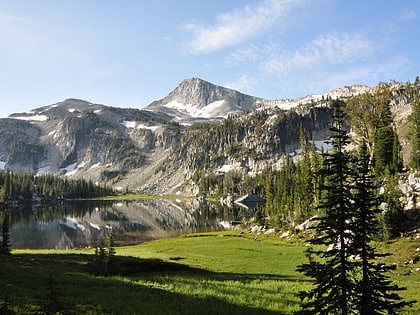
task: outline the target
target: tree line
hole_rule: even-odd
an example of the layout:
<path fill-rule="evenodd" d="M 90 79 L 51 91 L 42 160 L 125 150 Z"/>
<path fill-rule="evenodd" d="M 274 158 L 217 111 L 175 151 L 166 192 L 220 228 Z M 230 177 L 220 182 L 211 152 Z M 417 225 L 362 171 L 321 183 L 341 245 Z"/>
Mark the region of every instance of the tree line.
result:
<path fill-rule="evenodd" d="M 76 199 L 98 197 L 113 194 L 113 189 L 105 184 L 99 185 L 95 184 L 92 180 L 86 180 L 81 178 L 77 179 L 71 179 L 60 177 L 50 174 L 37 175 L 25 173 L 26 174 L 15 174 L 9 171 L 0 171 L 0 205 L 4 205 L 16 203 L 47 202 L 46 201 L 69 199 Z"/>

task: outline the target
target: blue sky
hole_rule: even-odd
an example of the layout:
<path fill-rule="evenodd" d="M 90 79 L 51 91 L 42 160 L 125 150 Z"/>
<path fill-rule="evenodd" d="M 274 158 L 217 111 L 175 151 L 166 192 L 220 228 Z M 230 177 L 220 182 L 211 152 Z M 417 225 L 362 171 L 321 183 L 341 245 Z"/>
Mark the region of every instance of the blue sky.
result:
<path fill-rule="evenodd" d="M 54 103 L 71 97 L 114 106 L 141 108 L 167 95 L 185 78 L 197 77 L 253 95 L 269 99 L 295 98 L 315 93 L 323 93 L 340 86 L 356 84 L 374 85 L 381 81 L 413 81 L 420 73 L 420 0 L 351 0 L 215 0 L 209 1 L 187 0 L 113 0 L 50 0 L 0 0 L 0 117 Z"/>

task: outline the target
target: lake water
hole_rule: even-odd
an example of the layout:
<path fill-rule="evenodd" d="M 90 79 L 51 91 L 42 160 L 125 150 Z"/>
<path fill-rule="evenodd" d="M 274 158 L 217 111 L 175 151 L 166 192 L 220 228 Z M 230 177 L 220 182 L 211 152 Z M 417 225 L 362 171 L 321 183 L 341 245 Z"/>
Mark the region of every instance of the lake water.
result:
<path fill-rule="evenodd" d="M 27 207 L 9 209 L 11 219 L 10 232 L 12 248 L 51 249 L 59 249 L 93 247 L 98 245 L 101 239 L 105 238 L 108 232 L 112 228 L 117 245 L 126 245 L 135 244 L 154 239 L 177 236 L 181 234 L 219 230 L 230 228 L 229 222 L 248 219 L 248 212 L 244 209 L 224 207 L 220 205 L 201 202 L 194 200 L 142 200 L 127 202 L 89 202 L 85 201 L 73 202 L 66 202 L 57 206 L 31 208 Z"/>

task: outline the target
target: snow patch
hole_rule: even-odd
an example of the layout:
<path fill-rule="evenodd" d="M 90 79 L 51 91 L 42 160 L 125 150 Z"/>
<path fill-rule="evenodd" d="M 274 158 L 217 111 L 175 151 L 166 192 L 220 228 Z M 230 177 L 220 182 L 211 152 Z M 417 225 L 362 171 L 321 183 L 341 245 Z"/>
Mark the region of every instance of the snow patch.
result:
<path fill-rule="evenodd" d="M 296 107 L 300 105 L 311 104 L 312 102 L 317 103 L 321 102 L 321 106 L 324 99 L 326 103 L 328 99 L 340 99 L 347 98 L 364 93 L 368 92 L 372 89 L 370 87 L 362 85 L 354 85 L 352 86 L 346 86 L 335 89 L 327 93 L 312 94 L 307 96 L 294 99 L 268 100 L 262 100 L 256 104 L 259 104 L 261 109 L 268 106 L 275 107 L 286 110 L 289 110 Z"/>
<path fill-rule="evenodd" d="M 136 122 L 134 121 L 123 121 L 122 124 L 127 128 L 131 129 L 135 128 L 136 124 Z"/>
<path fill-rule="evenodd" d="M 2 161 L 0 161 L 0 170 L 4 170 L 5 168 L 6 162 Z"/>
<path fill-rule="evenodd" d="M 162 106 L 169 108 L 174 109 L 180 112 L 180 113 L 195 117 L 207 118 L 218 117 L 223 110 L 218 109 L 225 104 L 225 100 L 216 101 L 209 104 L 201 108 L 199 106 L 191 104 L 184 104 L 174 100 Z"/>
<path fill-rule="evenodd" d="M 77 230 L 77 220 L 73 217 L 66 217 L 65 219 L 61 221 L 61 224 L 66 226 L 71 229 L 76 230 Z"/>
<path fill-rule="evenodd" d="M 39 168 L 37 172 L 37 176 L 38 175 L 46 174 L 51 172 L 52 168 L 51 166 L 44 166 L 46 167 Z"/>
<path fill-rule="evenodd" d="M 157 126 L 150 126 L 142 124 L 139 124 L 135 121 L 123 121 L 122 124 L 123 125 L 127 128 L 130 129 L 146 129 L 154 131 L 159 127 Z"/>
<path fill-rule="evenodd" d="M 140 125 L 137 125 L 136 129 L 146 129 L 154 131 L 157 131 L 155 130 L 159 127 L 157 126 L 149 126 L 138 124 Z"/>
<path fill-rule="evenodd" d="M 48 117 L 44 115 L 34 115 L 30 116 L 15 116 L 9 118 L 20 120 L 31 121 L 44 121 L 48 120 Z"/>
<path fill-rule="evenodd" d="M 77 219 L 74 217 L 67 216 L 64 220 L 61 221 L 61 224 L 66 226 L 71 229 L 75 230 L 79 230 L 83 232 L 87 229 L 86 228 L 83 224 L 79 223 Z"/>
<path fill-rule="evenodd" d="M 72 163 L 74 164 L 71 164 L 66 167 L 61 169 L 61 170 L 66 171 L 65 175 L 68 176 L 74 175 L 77 171 L 77 167 L 76 169 L 77 163 Z"/>
<path fill-rule="evenodd" d="M 227 164 L 224 165 L 218 169 L 218 172 L 222 173 L 226 173 L 233 170 L 238 170 L 240 167 L 239 162 L 237 165 L 233 165 Z"/>
<path fill-rule="evenodd" d="M 75 108 L 70 108 L 67 110 L 71 113 L 73 113 L 75 110 Z"/>
<path fill-rule="evenodd" d="M 94 228 L 92 229 L 100 230 L 100 226 L 96 224 L 92 223 L 89 223 L 90 227 Z"/>
<path fill-rule="evenodd" d="M 95 164 L 94 164 L 89 168 L 92 169 L 93 169 L 98 167 L 102 164 L 99 162 Z"/>

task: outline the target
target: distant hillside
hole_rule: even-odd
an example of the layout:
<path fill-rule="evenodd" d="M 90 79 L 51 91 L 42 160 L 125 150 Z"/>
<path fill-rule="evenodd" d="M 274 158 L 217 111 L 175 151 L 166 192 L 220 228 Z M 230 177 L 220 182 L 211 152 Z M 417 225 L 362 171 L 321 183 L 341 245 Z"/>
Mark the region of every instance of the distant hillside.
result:
<path fill-rule="evenodd" d="M 297 154 L 299 150 L 299 125 L 304 127 L 308 141 L 314 140 L 321 147 L 330 134 L 329 130 L 331 118 L 330 100 L 336 98 L 346 100 L 361 93 L 368 92 L 371 88 L 364 86 L 341 87 L 327 93 L 307 96 L 293 100 L 268 100 L 248 95 L 195 78 L 183 81 L 163 99 L 153 102 L 142 110 L 112 107 L 75 99 L 70 99 L 50 105 L 34 109 L 28 113 L 16 113 L 0 120 L 0 168 L 17 172 L 52 173 L 64 176 L 90 178 L 96 181 L 112 182 L 114 186 L 155 193 L 172 193 L 182 189 L 182 193 L 191 194 L 195 192 L 187 185 L 182 185 L 198 170 L 204 168 L 218 173 L 236 169 L 249 174 L 255 174 L 267 166 L 276 165 L 283 154 Z M 408 84 L 395 83 L 391 85 L 393 93 L 392 107 L 406 160 L 410 154 L 407 135 L 407 118 L 411 111 L 410 97 L 407 93 Z"/>

